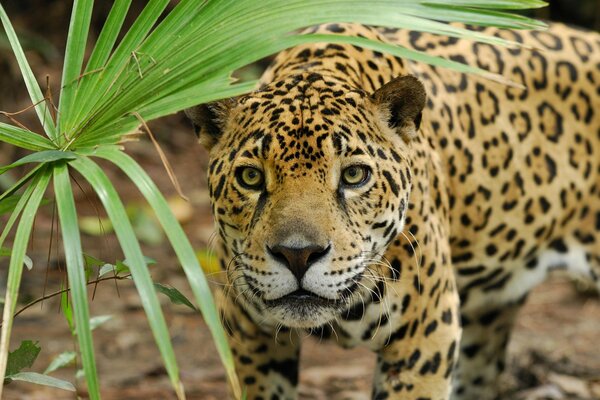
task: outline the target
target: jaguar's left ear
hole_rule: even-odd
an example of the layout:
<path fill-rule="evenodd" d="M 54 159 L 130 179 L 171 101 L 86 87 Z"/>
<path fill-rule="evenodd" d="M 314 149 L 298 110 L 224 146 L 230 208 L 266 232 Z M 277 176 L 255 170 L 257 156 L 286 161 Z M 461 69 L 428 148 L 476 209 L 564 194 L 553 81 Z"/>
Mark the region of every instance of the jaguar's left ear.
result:
<path fill-rule="evenodd" d="M 230 113 L 237 103 L 237 99 L 233 98 L 217 101 L 212 103 L 197 105 L 184 111 L 186 115 L 193 123 L 196 134 L 199 138 L 199 142 L 209 150 L 217 143 L 222 136 Z"/>
<path fill-rule="evenodd" d="M 393 79 L 374 92 L 372 95 L 373 102 L 379 107 L 391 128 L 397 129 L 398 133 L 407 141 L 415 137 L 421 123 L 422 111 L 426 102 L 426 93 L 424 88 L 420 81 L 415 77 L 411 75 L 407 75 Z"/>

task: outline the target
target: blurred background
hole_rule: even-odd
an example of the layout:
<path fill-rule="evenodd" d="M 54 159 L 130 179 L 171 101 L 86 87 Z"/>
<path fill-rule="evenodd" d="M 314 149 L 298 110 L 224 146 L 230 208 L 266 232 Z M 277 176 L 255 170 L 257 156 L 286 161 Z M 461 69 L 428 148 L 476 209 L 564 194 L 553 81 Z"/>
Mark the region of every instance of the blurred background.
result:
<path fill-rule="evenodd" d="M 557 276 L 538 289 L 530 298 L 519 319 L 511 345 L 510 372 L 505 378 L 506 399 L 600 399 L 600 305 L 597 294 Z M 105 399 L 170 399 L 174 397 L 132 283 L 128 281 L 107 281 L 91 287 L 93 315 L 108 315 L 112 317 L 94 331 L 100 377 Z M 206 186 L 206 154 L 196 141 L 190 125 L 181 114 L 151 122 L 150 127 L 167 155 L 190 202 L 185 202 L 178 197 L 151 142 L 145 138 L 126 145 L 128 152 L 139 161 L 163 190 L 198 251 L 198 255 L 212 280 L 218 281 L 210 248 L 213 236 L 212 220 Z M 56 95 L 60 80 L 61 63 L 72 2 L 59 0 L 2 0 L 3 4 L 25 46 L 28 59 L 42 86 Z M 304 348 L 301 384 L 301 399 L 368 399 L 374 358 L 369 351 L 356 349 L 348 352 L 330 344 L 325 351 L 312 340 L 307 340 Z M 226 395 L 224 374 L 208 333 L 198 314 L 183 305 L 175 305 L 163 296 L 166 313 L 189 399 L 223 399 Z M 48 204 L 36 222 L 32 247 L 27 251 L 33 262 L 33 269 L 24 273 L 18 309 L 30 302 L 61 289 L 65 281 L 64 262 L 55 235 L 53 241 L 52 205 Z M 42 350 L 32 370 L 43 371 L 54 357 L 66 351 L 73 351 L 76 343 L 60 310 L 59 296 L 54 296 L 22 312 L 15 320 L 13 347 L 25 339 L 39 341 Z M 109 168 L 109 175 L 120 189 L 132 220 L 144 243 L 144 253 L 158 261 L 151 271 L 155 281 L 170 285 L 189 295 L 186 280 L 160 230 L 134 187 L 115 170 Z M 97 202 L 83 184 L 78 196 L 78 211 L 87 217 L 82 219 L 84 249 L 96 258 L 110 262 L 122 259 L 115 240 L 100 235 L 102 229 L 98 224 L 104 217 Z M 26 109 L 30 104 L 17 65 L 3 31 L 0 35 L 0 110 L 10 112 Z M 551 0 L 549 7 L 529 14 L 541 19 L 566 22 L 600 32 L 600 0 Z M 14 381 L 7 386 L 5 399 L 74 399 L 72 393 Z M 113 2 L 97 1 L 95 7 L 91 40 L 95 39 Z M 11 147 L 0 145 L 0 165 L 7 164 L 24 155 Z M 77 365 L 71 365 L 54 372 L 55 377 L 76 381 Z M 0 189 L 6 189 L 25 170 L 15 170 L 0 176 Z M 259 76 L 268 59 L 239 72 L 243 76 Z M 36 128 L 35 117 L 30 111 L 14 116 L 25 126 Z M 130 17 L 138 14 L 147 1 L 134 0 Z M 0 262 L 0 281 L 4 280 L 8 263 L 5 257 Z M 85 399 L 85 390 L 77 393 Z"/>

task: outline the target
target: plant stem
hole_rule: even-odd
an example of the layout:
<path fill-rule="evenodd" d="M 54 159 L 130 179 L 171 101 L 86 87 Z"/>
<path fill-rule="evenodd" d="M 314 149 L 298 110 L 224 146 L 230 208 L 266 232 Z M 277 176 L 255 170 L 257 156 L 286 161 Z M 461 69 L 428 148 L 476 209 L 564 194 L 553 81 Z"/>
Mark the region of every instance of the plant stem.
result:
<path fill-rule="evenodd" d="M 49 294 L 43 296 L 31 302 L 24 306 L 20 309 L 14 314 L 13 318 L 17 316 L 23 312 L 27 309 L 30 308 L 36 304 L 43 301 L 62 294 L 71 290 L 70 288 L 65 288 L 67 289 L 62 289 Z M 114 276 L 96 279 L 88 282 L 87 283 L 88 286 L 94 284 L 104 281 L 111 280 L 121 280 L 128 279 L 132 276 L 130 274 L 119 276 Z M 2 324 L 0 321 L 0 328 Z"/>

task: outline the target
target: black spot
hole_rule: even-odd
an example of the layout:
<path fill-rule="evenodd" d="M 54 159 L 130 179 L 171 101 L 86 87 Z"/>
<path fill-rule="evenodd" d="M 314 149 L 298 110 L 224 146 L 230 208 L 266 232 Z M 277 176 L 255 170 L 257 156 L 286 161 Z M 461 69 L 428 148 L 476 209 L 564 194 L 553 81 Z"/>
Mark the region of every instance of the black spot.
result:
<path fill-rule="evenodd" d="M 220 198 L 224 184 L 225 184 L 225 177 L 223 174 L 219 179 L 217 185 L 213 191 L 212 195 L 214 200 L 218 200 Z"/>
<path fill-rule="evenodd" d="M 487 326 L 494 322 L 499 315 L 501 314 L 501 310 L 493 310 L 489 312 L 488 312 L 480 317 L 479 321 L 483 326 Z"/>
<path fill-rule="evenodd" d="M 341 315 L 344 320 L 355 321 L 360 320 L 363 318 L 365 311 L 365 305 L 363 301 L 359 301 L 361 302 L 358 302 L 347 310 L 346 312 Z"/>
<path fill-rule="evenodd" d="M 426 326 L 425 331 L 425 337 L 429 336 L 432 333 L 437 329 L 438 324 L 436 320 L 434 320 Z"/>
<path fill-rule="evenodd" d="M 401 274 L 402 266 L 400 262 L 397 258 L 394 258 L 391 262 L 390 264 L 391 268 L 391 279 L 396 280 L 400 279 Z"/>
<path fill-rule="evenodd" d="M 341 33 L 345 32 L 345 28 L 337 24 L 330 24 L 325 28 L 329 31 L 335 33 Z"/>
<path fill-rule="evenodd" d="M 538 107 L 538 113 L 541 119 L 539 126 L 540 130 L 544 133 L 549 140 L 556 143 L 564 132 L 563 129 L 563 118 L 560 113 L 556 111 L 556 110 L 551 104 L 545 101 Z M 547 126 L 544 120 L 545 119 L 544 115 L 549 115 L 551 120 L 551 124 Z"/>
<path fill-rule="evenodd" d="M 482 265 L 477 265 L 479 266 L 472 267 L 468 267 L 460 268 L 457 270 L 458 274 L 462 276 L 466 276 L 475 275 L 485 271 L 486 267 Z"/>
<path fill-rule="evenodd" d="M 452 310 L 450 309 L 446 309 L 448 310 L 443 311 L 441 318 L 442 322 L 443 322 L 448 325 L 452 323 Z"/>
<path fill-rule="evenodd" d="M 411 299 L 410 295 L 406 294 L 403 298 L 402 303 L 402 312 L 405 312 L 408 308 L 410 304 Z"/>
<path fill-rule="evenodd" d="M 452 257 L 452 263 L 454 264 L 468 261 L 472 259 L 473 258 L 473 254 L 470 252 L 467 252 L 453 256 Z"/>
<path fill-rule="evenodd" d="M 394 195 L 398 196 L 399 192 L 399 188 L 389 171 L 385 170 L 383 172 L 384 177 L 385 177 L 389 184 L 390 188 L 394 194 Z"/>
<path fill-rule="evenodd" d="M 409 324 L 410 323 L 405 323 L 405 324 L 399 327 L 395 332 L 390 335 L 387 344 L 392 343 L 395 341 L 404 339 L 408 330 Z"/>
<path fill-rule="evenodd" d="M 415 349 L 409 358 L 408 363 L 407 365 L 409 369 L 412 369 L 419 359 L 420 359 L 421 353 L 419 349 Z"/>
<path fill-rule="evenodd" d="M 434 274 L 436 267 L 436 263 L 434 262 L 432 262 L 429 266 L 427 270 L 427 276 L 432 276 Z"/>
<path fill-rule="evenodd" d="M 486 246 L 486 253 L 488 256 L 492 256 L 497 253 L 497 247 L 493 244 L 488 244 L 490 245 Z"/>
<path fill-rule="evenodd" d="M 252 359 L 250 357 L 243 355 L 239 357 L 241 364 L 247 365 L 252 363 Z"/>
<path fill-rule="evenodd" d="M 543 212 L 546 213 L 549 209 L 552 206 L 544 196 L 540 196 L 539 201 L 540 206 Z"/>
<path fill-rule="evenodd" d="M 463 354 L 469 358 L 472 358 L 478 353 L 480 349 L 480 345 L 476 344 L 471 344 L 473 345 L 463 346 L 461 350 Z"/>
<path fill-rule="evenodd" d="M 556 176 L 556 164 L 552 158 L 548 155 L 547 154 L 544 156 L 547 168 L 548 174 L 548 183 L 551 183 Z"/>
<path fill-rule="evenodd" d="M 550 243 L 549 247 L 555 250 L 560 253 L 567 253 L 568 249 L 566 245 L 562 239 L 559 238 L 554 240 Z"/>
<path fill-rule="evenodd" d="M 281 375 L 289 381 L 292 386 L 296 386 L 298 382 L 298 363 L 296 359 L 286 359 L 281 361 L 271 360 L 264 364 L 257 366 L 257 370 L 263 374 L 268 375 L 270 371 L 277 373 Z"/>

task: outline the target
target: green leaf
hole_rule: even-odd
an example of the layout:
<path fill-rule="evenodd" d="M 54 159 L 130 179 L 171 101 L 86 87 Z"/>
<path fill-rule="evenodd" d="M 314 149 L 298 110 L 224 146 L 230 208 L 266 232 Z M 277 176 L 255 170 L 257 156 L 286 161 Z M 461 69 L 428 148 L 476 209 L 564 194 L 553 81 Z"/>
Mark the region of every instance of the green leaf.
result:
<path fill-rule="evenodd" d="M 101 316 L 96 316 L 91 318 L 90 321 L 90 326 L 92 330 L 95 330 L 96 328 L 112 319 L 114 317 L 111 315 L 99 315 Z"/>
<path fill-rule="evenodd" d="M 469 0 L 425 0 L 420 3 L 426 5 L 453 6 L 457 6 L 487 9 L 500 9 L 513 10 L 539 8 L 549 5 L 546 1 L 534 0 L 481 0 L 477 1 Z"/>
<path fill-rule="evenodd" d="M 34 189 L 34 184 L 27 187 L 22 195 L 5 225 L 1 235 L 0 236 L 0 246 L 1 248 L 4 242 L 16 220 L 21 213 L 28 201 Z"/>
<path fill-rule="evenodd" d="M 64 246 L 67 274 L 73 311 L 73 317 L 89 394 L 91 400 L 100 399 L 99 385 L 95 360 L 93 342 L 90 324 L 90 315 L 87 296 L 87 288 L 84 265 L 83 254 L 81 246 L 76 209 L 67 164 L 61 163 L 54 166 L 54 188 L 58 213 Z"/>
<path fill-rule="evenodd" d="M 116 191 L 108 178 L 96 164 L 87 158 L 81 157 L 72 162 L 72 166 L 88 181 L 97 194 L 113 224 L 118 240 L 125 255 L 149 323 L 162 356 L 173 387 L 180 398 L 184 397 L 179 375 L 179 371 L 176 361 L 166 323 L 142 252 L 126 213 L 125 209 Z"/>
<path fill-rule="evenodd" d="M 26 254 L 24 257 L 24 267 L 25 265 L 29 271 L 33 268 L 33 262 L 30 257 L 29 258 Z M 11 254 L 11 250 L 5 247 L 0 247 L 0 257 L 10 256 Z"/>
<path fill-rule="evenodd" d="M 160 283 L 155 282 L 154 285 L 157 291 L 165 295 L 170 299 L 173 304 L 178 305 L 184 305 L 190 308 L 195 311 L 198 311 L 196 307 L 177 289 L 169 285 L 165 285 Z"/>
<path fill-rule="evenodd" d="M 0 200 L 0 215 L 7 214 L 7 213 L 15 211 L 19 203 L 22 199 L 24 195 L 11 195 Z M 43 198 L 40 205 L 45 205 L 49 203 L 49 200 Z M 0 246 L 2 242 L 0 239 Z"/>
<path fill-rule="evenodd" d="M 73 116 L 71 110 L 74 106 L 75 94 L 81 73 L 91 18 L 93 4 L 93 0 L 74 0 L 72 8 L 72 14 L 67 39 L 61 86 L 61 92 L 59 105 L 58 122 L 58 130 L 61 135 L 59 139 L 61 143 L 70 139 L 71 133 L 69 130 L 70 126 L 69 122 Z"/>
<path fill-rule="evenodd" d="M 0 167 L 0 174 L 2 174 L 8 170 L 28 163 L 42 163 L 55 161 L 60 160 L 72 160 L 78 157 L 76 154 L 69 151 L 49 150 L 44 151 L 40 151 L 26 156 L 13 163 L 6 166 Z"/>
<path fill-rule="evenodd" d="M 114 275 L 114 276 L 118 276 L 119 274 L 117 271 L 116 266 L 112 264 L 107 263 L 100 267 L 99 274 L 98 272 L 98 277 L 100 278 L 110 273 Z M 128 269 L 127 267 L 127 271 L 129 271 Z"/>
<path fill-rule="evenodd" d="M 175 112 L 192 105 L 240 93 L 242 88 L 232 86 L 229 77 L 233 71 L 249 63 L 285 48 L 287 43 L 302 43 L 301 35 L 290 35 L 295 29 L 320 23 L 333 22 L 356 22 L 424 31 L 436 34 L 467 38 L 492 44 L 507 45 L 519 45 L 499 38 L 438 21 L 458 20 L 478 24 L 518 28 L 530 28 L 544 26 L 534 20 L 504 12 L 524 7 L 516 2 L 493 2 L 499 7 L 484 6 L 482 1 L 463 1 L 444 6 L 437 4 L 423 4 L 420 0 L 389 1 L 329 0 L 293 0 L 282 2 L 278 0 L 222 2 L 201 3 L 191 0 L 180 2 L 144 41 L 139 35 L 139 45 L 110 59 L 101 73 L 85 78 L 96 82 L 89 90 L 81 93 L 80 111 L 86 118 L 77 118 L 81 121 L 76 142 L 80 146 L 90 146 L 106 143 L 116 143 L 122 135 L 135 129 L 139 123 L 131 115 L 137 111 L 147 120 Z M 464 65 L 438 61 L 438 65 L 466 70 Z M 427 62 L 436 58 L 421 55 L 419 60 Z M 235 19 L 236 24 L 226 24 Z M 349 44 L 355 39 L 347 38 Z M 534 7 L 540 2 L 531 2 Z"/>
<path fill-rule="evenodd" d="M 106 159 L 122 169 L 125 173 L 136 185 L 153 209 L 181 263 L 204 319 L 215 341 L 216 346 L 227 373 L 230 384 L 234 391 L 240 387 L 234 367 L 233 356 L 227 342 L 226 336 L 208 284 L 190 242 L 172 212 L 168 204 L 154 183 L 140 166 L 131 158 L 122 152 L 112 149 L 98 149 L 96 156 Z M 234 395 L 239 397 L 240 391 Z"/>
<path fill-rule="evenodd" d="M 75 392 L 75 387 L 70 382 L 49 376 L 33 372 L 23 372 L 11 376 L 10 379 L 17 381 L 23 381 L 41 385 L 53 387 L 69 391 Z"/>
<path fill-rule="evenodd" d="M 4 381 L 6 371 L 10 334 L 11 334 L 15 310 L 17 302 L 19 288 L 22 275 L 24 259 L 32 228 L 34 218 L 36 214 L 50 179 L 50 173 L 44 168 L 37 175 L 32 183 L 33 189 L 31 190 L 21 214 L 21 218 L 14 239 L 11 256 L 8 269 L 8 274 L 0 340 L 0 382 Z"/>
<path fill-rule="evenodd" d="M 68 291 L 61 292 L 61 310 L 66 321 L 69 327 L 70 332 L 74 337 L 76 334 L 73 318 L 72 306 L 70 301 Z"/>
<path fill-rule="evenodd" d="M 31 170 L 15 183 L 12 187 L 8 189 L 0 195 L 0 201 L 12 195 L 18 190 L 22 187 L 34 177 L 38 175 L 39 170 L 46 166 L 43 164 L 38 164 Z"/>
<path fill-rule="evenodd" d="M 38 344 L 38 342 L 34 342 L 30 340 L 21 341 L 19 348 L 9 353 L 6 370 L 6 377 L 8 378 L 26 368 L 31 368 L 42 348 Z"/>
<path fill-rule="evenodd" d="M 53 359 L 49 365 L 44 372 L 44 374 L 48 374 L 66 366 L 72 365 L 76 362 L 77 353 L 73 351 L 68 351 L 61 353 Z"/>
<path fill-rule="evenodd" d="M 11 195 L 11 196 L 4 198 L 0 200 L 0 215 L 7 214 L 5 213 L 13 212 L 16 208 L 19 202 L 22 199 L 22 195 Z M 49 200 L 43 199 L 39 205 L 45 205 L 49 203 Z"/>
<path fill-rule="evenodd" d="M 54 141 L 57 135 L 55 126 L 50 113 L 39 86 L 27 61 L 25 55 L 10 21 L 2 5 L 0 3 L 0 20 L 1 20 L 14 53 L 18 62 L 19 67 L 29 93 L 32 102 L 35 106 L 35 109 L 39 119 L 42 124 L 47 135 Z"/>
<path fill-rule="evenodd" d="M 127 64 L 132 58 L 132 54 L 139 46 L 158 19 L 170 1 L 166 0 L 150 0 L 142 12 L 136 19 L 132 26 L 126 34 L 111 56 L 109 62 L 105 64 L 103 70 L 96 74 L 90 74 L 82 77 L 82 81 L 90 80 L 90 83 L 83 86 L 77 95 L 77 100 L 78 110 L 73 121 L 78 123 L 89 124 L 89 120 L 96 111 L 106 106 L 105 100 L 101 98 L 103 94 L 106 94 L 114 85 L 117 79 L 125 72 L 125 68 Z M 76 132 L 82 128 L 81 124 L 75 131 Z M 112 29 L 112 25 L 109 25 L 109 29 Z"/>
<path fill-rule="evenodd" d="M 4 142 L 23 148 L 30 150 L 37 151 L 53 149 L 55 147 L 51 141 L 31 131 L 0 122 L 0 141 Z"/>
<path fill-rule="evenodd" d="M 23 195 L 13 195 L 0 200 L 0 215 L 7 214 L 5 213 L 13 212 L 16 207 L 18 203 L 21 199 Z"/>
<path fill-rule="evenodd" d="M 103 265 L 100 269 L 99 273 L 99 277 L 102 277 L 110 273 L 114 274 L 114 276 L 117 276 L 128 273 L 130 272 L 129 268 L 121 262 L 117 262 L 117 264 L 116 265 L 108 264 Z"/>
<path fill-rule="evenodd" d="M 116 0 L 113 5 L 95 45 L 86 67 L 85 71 L 89 73 L 103 67 L 109 57 L 126 16 L 128 10 L 131 4 L 131 0 Z"/>
<path fill-rule="evenodd" d="M 83 255 L 85 263 L 86 266 L 91 267 L 98 267 L 102 266 L 106 264 L 106 262 L 92 256 L 88 254 L 84 253 Z"/>

